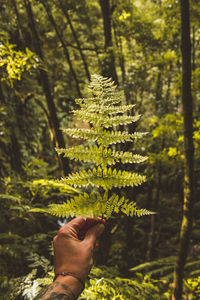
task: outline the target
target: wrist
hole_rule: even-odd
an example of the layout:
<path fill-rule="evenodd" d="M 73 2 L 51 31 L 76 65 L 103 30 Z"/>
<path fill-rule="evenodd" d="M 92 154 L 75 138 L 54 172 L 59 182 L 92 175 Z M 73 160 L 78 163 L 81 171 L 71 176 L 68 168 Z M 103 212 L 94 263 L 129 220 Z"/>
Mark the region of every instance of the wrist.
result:
<path fill-rule="evenodd" d="M 81 284 L 84 290 L 85 286 L 85 280 L 84 280 L 78 275 L 77 274 L 77 273 L 66 271 L 62 271 L 64 272 L 56 273 L 54 279 L 54 282 L 59 275 L 62 276 L 70 276 L 76 278 Z"/>
<path fill-rule="evenodd" d="M 60 282 L 68 286 L 69 288 L 76 297 L 78 297 L 80 295 L 84 288 L 84 285 L 75 277 L 71 275 L 67 275 L 63 276 L 64 275 L 58 275 L 55 280 L 55 282 Z"/>

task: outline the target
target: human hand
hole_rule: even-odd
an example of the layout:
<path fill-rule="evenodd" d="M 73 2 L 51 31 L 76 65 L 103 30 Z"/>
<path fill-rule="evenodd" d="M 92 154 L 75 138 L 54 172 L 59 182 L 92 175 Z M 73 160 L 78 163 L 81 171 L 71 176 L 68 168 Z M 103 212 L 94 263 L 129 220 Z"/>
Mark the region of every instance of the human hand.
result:
<path fill-rule="evenodd" d="M 92 267 L 93 261 L 92 255 L 96 240 L 102 233 L 104 230 L 104 225 L 105 221 L 100 218 L 96 219 L 88 217 L 86 220 L 80 217 L 74 219 L 61 228 L 58 233 L 54 238 L 53 242 L 54 248 L 54 256 L 55 274 L 63 272 L 70 272 L 74 273 L 81 278 L 82 281 L 85 281 Z"/>

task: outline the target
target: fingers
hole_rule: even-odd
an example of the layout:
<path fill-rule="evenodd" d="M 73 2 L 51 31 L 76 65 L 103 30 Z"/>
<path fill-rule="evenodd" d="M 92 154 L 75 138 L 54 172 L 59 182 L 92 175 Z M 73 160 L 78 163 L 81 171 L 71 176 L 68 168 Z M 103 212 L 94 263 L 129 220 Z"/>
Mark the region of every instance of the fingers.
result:
<path fill-rule="evenodd" d="M 100 218 L 96 219 L 91 217 L 87 217 L 86 219 L 86 223 L 84 225 L 81 230 L 82 231 L 86 232 L 89 228 L 101 222 L 102 219 Z"/>
<path fill-rule="evenodd" d="M 83 240 L 87 231 L 93 226 L 99 224 L 105 224 L 105 220 L 99 217 L 96 219 L 92 217 L 87 217 L 86 220 L 86 222 L 82 228 L 79 233 L 79 239 L 82 240 Z"/>
<path fill-rule="evenodd" d="M 86 220 L 80 216 L 80 217 L 75 218 L 69 222 L 61 228 L 60 229 L 58 233 L 58 234 L 62 234 L 69 231 L 69 228 L 74 228 L 77 233 L 82 229 L 86 222 Z"/>
<path fill-rule="evenodd" d="M 65 235 L 67 234 L 79 239 L 79 240 L 83 240 L 85 236 L 85 235 L 90 228 L 98 224 L 105 224 L 105 220 L 99 217 L 96 219 L 92 217 L 87 217 L 86 220 L 82 217 L 81 216 L 76 218 L 75 218 L 69 222 L 61 228 L 60 229 L 58 233 L 58 235 Z"/>
<path fill-rule="evenodd" d="M 75 218 L 68 223 L 67 225 L 69 226 L 69 225 L 73 227 L 78 227 L 76 228 L 80 230 L 81 229 L 82 229 L 86 222 L 86 221 L 83 217 L 79 216 L 80 217 Z"/>
<path fill-rule="evenodd" d="M 85 237 L 83 241 L 83 243 L 86 243 L 92 245 L 90 246 L 94 246 L 96 240 L 103 232 L 105 228 L 106 227 L 102 224 L 98 224 L 92 227 L 86 232 Z"/>

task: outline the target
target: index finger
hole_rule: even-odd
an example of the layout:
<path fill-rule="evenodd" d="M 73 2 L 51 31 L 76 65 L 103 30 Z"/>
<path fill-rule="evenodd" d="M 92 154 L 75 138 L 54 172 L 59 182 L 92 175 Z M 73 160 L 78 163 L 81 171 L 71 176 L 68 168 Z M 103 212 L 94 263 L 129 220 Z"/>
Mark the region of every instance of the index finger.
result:
<path fill-rule="evenodd" d="M 93 217 L 87 217 L 86 219 L 86 223 L 84 225 L 81 229 L 79 235 L 79 239 L 82 240 L 83 240 L 87 231 L 94 226 L 98 224 L 105 224 L 105 220 L 99 217 L 96 219 Z"/>
<path fill-rule="evenodd" d="M 79 217 L 73 219 L 61 228 L 60 228 L 59 232 L 61 233 L 62 231 L 62 233 L 66 231 L 67 229 L 71 227 L 74 228 L 75 228 L 75 229 L 77 233 L 83 228 L 86 223 L 86 221 L 83 217 L 79 216 Z"/>

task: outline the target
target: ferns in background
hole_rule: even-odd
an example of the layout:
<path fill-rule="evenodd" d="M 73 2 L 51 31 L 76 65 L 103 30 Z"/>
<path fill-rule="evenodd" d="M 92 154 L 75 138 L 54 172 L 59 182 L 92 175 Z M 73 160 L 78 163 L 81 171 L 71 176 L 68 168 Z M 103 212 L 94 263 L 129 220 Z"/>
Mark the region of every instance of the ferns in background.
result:
<path fill-rule="evenodd" d="M 170 256 L 168 257 L 167 257 L 144 263 L 136 266 L 129 270 L 135 274 L 140 273 L 147 275 L 154 279 L 171 280 L 173 279 L 174 264 L 175 260 L 175 256 Z M 196 256 L 192 255 L 194 256 L 188 256 L 187 261 L 185 267 L 185 273 L 187 274 L 186 278 L 200 276 L 200 256 Z"/>
<path fill-rule="evenodd" d="M 124 300 L 133 299 L 137 299 L 150 300 L 148 299 L 157 300 L 165 300 L 170 298 L 165 296 L 165 289 L 164 285 L 161 281 L 157 280 L 153 280 L 148 276 L 143 276 L 140 274 L 135 278 L 121 278 L 118 273 L 116 269 L 103 266 L 103 268 L 93 268 L 89 276 L 90 280 L 86 283 L 86 287 L 82 294 L 80 295 L 79 299 L 100 299 L 119 299 Z"/>
<path fill-rule="evenodd" d="M 109 79 L 93 74 L 89 89 L 91 93 L 91 97 L 74 100 L 81 108 L 73 111 L 75 117 L 84 122 L 84 128 L 76 128 L 64 129 L 63 131 L 73 138 L 83 139 L 83 145 L 77 145 L 67 149 L 57 149 L 58 153 L 76 161 L 81 161 L 88 163 L 94 167 L 71 174 L 65 178 L 58 181 L 77 188 L 83 188 L 79 195 L 71 198 L 66 202 L 62 204 L 51 204 L 47 209 L 43 210 L 51 214 L 61 217 L 75 216 L 80 215 L 84 216 L 88 215 L 93 216 L 102 216 L 105 218 L 109 218 L 113 212 L 117 213 L 120 211 L 131 216 L 135 215 L 140 216 L 152 213 L 144 209 L 138 209 L 135 202 L 131 202 L 124 197 L 120 197 L 116 193 L 112 193 L 113 188 L 131 187 L 141 185 L 147 178 L 137 173 L 118 169 L 113 167 L 118 163 L 122 164 L 131 163 L 140 163 L 146 160 L 146 157 L 129 152 L 121 151 L 117 151 L 116 144 L 128 142 L 132 141 L 137 138 L 142 138 L 146 133 L 137 133 L 130 134 L 126 131 L 118 131 L 120 124 L 124 127 L 129 124 L 138 120 L 140 116 L 131 116 L 127 114 L 135 105 L 123 105 L 124 97 L 122 92 L 118 92 L 113 82 Z"/>

